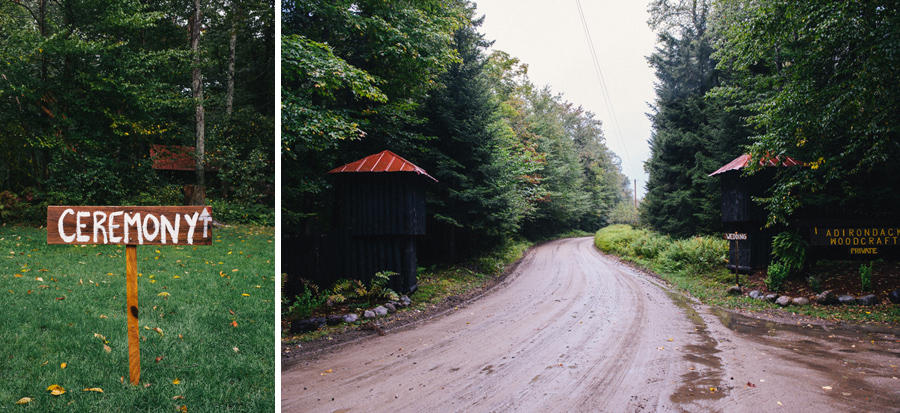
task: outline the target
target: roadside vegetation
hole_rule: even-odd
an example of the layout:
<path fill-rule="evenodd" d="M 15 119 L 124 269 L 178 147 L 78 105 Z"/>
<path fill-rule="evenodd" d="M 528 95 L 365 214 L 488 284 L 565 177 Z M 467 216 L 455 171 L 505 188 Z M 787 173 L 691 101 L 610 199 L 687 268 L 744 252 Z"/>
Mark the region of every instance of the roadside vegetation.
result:
<path fill-rule="evenodd" d="M 726 291 L 728 287 L 735 285 L 735 275 L 726 270 L 728 245 L 726 240 L 705 236 L 677 239 L 644 229 L 636 229 L 628 225 L 612 225 L 595 233 L 595 245 L 599 249 L 652 272 L 679 290 L 685 292 L 707 304 L 733 309 L 756 311 L 780 311 L 832 320 L 900 323 L 900 306 L 889 304 L 883 290 L 893 285 L 893 280 L 880 284 L 882 304 L 870 307 L 854 305 L 840 306 L 823 306 L 814 304 L 800 307 L 780 307 L 775 304 L 741 295 L 731 297 Z M 850 281 L 864 283 L 866 273 L 871 284 L 871 265 L 860 271 L 859 264 L 827 261 L 819 264 L 812 273 L 799 271 L 789 272 L 787 265 L 776 262 L 780 269 L 777 275 L 781 277 L 777 289 L 788 294 L 809 296 L 821 291 L 823 283 L 832 281 L 832 285 L 854 285 Z M 768 274 L 739 275 L 740 286 L 766 291 L 768 278 L 773 276 L 771 266 Z M 882 279 L 893 279 L 897 266 L 883 265 Z M 817 285 L 820 291 L 814 291 Z"/>
<path fill-rule="evenodd" d="M 0 410 L 11 410 L 18 400 L 23 410 L 47 412 L 54 411 L 272 411 L 275 407 L 275 366 L 272 354 L 275 326 L 274 230 L 270 227 L 234 226 L 214 231 L 212 246 L 141 246 L 137 247 L 141 370 L 140 386 L 130 384 L 126 320 L 125 247 L 114 245 L 46 245 L 46 229 L 0 225 L 0 308 L 0 348 L 4 349 L 0 362 Z"/>
<path fill-rule="evenodd" d="M 511 243 L 485 255 L 457 265 L 434 266 L 426 268 L 418 268 L 418 289 L 411 295 L 412 305 L 403 311 L 425 312 L 454 298 L 465 297 L 498 281 L 510 266 L 522 258 L 532 243 L 521 241 Z M 358 296 L 338 303 L 330 299 L 344 281 L 339 281 L 327 289 L 319 289 L 315 285 L 307 283 L 302 293 L 292 298 L 282 297 L 282 343 L 288 344 L 312 340 L 362 326 L 373 321 L 360 318 L 359 321 L 324 328 L 313 332 L 301 334 L 291 334 L 289 326 L 292 321 L 313 316 L 323 316 L 353 312 L 360 313 L 390 299 L 386 296 L 379 297 L 373 302 Z M 574 235 L 585 236 L 582 232 Z"/>

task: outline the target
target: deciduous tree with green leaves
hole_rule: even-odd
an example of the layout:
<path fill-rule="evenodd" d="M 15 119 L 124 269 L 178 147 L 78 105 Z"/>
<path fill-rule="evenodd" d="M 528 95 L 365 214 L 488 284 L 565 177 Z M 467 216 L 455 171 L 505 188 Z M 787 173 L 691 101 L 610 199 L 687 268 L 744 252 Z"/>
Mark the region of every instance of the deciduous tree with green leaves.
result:
<path fill-rule="evenodd" d="M 734 72 L 734 81 L 717 91 L 718 95 L 735 99 L 753 114 L 746 119 L 756 132 L 751 149 L 756 159 L 772 155 L 789 155 L 808 164 L 803 168 L 782 168 L 769 195 L 761 200 L 769 211 L 769 223 L 784 222 L 801 207 L 814 206 L 853 210 L 855 215 L 890 216 L 900 211 L 900 197 L 894 177 L 899 173 L 900 140 L 900 81 L 900 4 L 879 1 L 806 1 L 802 2 L 723 0 L 721 4 L 723 37 L 716 53 L 720 66 Z"/>

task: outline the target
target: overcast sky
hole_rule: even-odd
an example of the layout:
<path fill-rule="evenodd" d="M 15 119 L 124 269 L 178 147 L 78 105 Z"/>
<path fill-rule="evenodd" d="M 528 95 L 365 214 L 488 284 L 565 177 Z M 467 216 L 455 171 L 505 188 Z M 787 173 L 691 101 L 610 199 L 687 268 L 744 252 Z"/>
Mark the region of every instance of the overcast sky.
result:
<path fill-rule="evenodd" d="M 493 48 L 506 52 L 528 65 L 528 76 L 537 87 L 549 85 L 554 93 L 562 93 L 565 100 L 595 113 L 595 118 L 602 120 L 607 146 L 621 158 L 624 173 L 632 180 L 638 179 L 638 197 L 645 193 L 646 175 L 643 170 L 643 164 L 649 157 L 650 122 L 646 115 L 655 98 L 654 87 L 655 77 L 645 58 L 655 51 L 655 36 L 646 23 L 649 17 L 647 10 L 649 0 L 581 0 L 580 2 L 611 103 L 611 110 L 604 97 L 601 83 L 596 72 L 576 0 L 474 0 L 477 4 L 477 13 L 487 16 L 481 30 L 487 39 L 495 41 Z"/>

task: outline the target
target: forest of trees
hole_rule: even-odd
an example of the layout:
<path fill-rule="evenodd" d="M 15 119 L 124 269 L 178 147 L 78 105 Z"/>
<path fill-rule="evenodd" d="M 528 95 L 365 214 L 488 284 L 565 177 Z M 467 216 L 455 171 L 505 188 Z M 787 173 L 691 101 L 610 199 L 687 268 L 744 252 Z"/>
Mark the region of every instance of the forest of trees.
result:
<path fill-rule="evenodd" d="M 768 193 L 758 201 L 768 209 L 770 223 L 788 223 L 803 211 L 814 211 L 817 217 L 885 218 L 900 213 L 897 182 L 900 129 L 900 85 L 900 4 L 880 1 L 843 1 L 789 2 L 774 0 L 655 0 L 650 4 L 651 26 L 658 32 L 658 50 L 648 59 L 657 72 L 657 97 L 652 114 L 651 158 L 644 166 L 650 177 L 640 217 L 657 231 L 681 237 L 721 231 L 719 186 L 717 178 L 706 175 L 745 152 L 757 158 L 785 155 L 806 162 L 806 168 L 780 168 Z"/>
<path fill-rule="evenodd" d="M 5 0 L 0 2 L 0 177 L 0 207 L 4 219 L 40 222 L 45 219 L 46 205 L 180 205 L 183 201 L 183 184 L 197 185 L 194 175 L 151 169 L 150 150 L 153 145 L 196 146 L 198 134 L 204 137 L 207 203 L 214 206 L 218 218 L 225 222 L 250 222 L 274 225 L 275 119 L 275 1 L 251 0 L 171 0 L 152 2 L 133 0 Z M 198 123 L 198 107 L 205 110 L 205 122 Z M 192 51 L 192 37 L 198 40 L 196 53 Z"/>
<path fill-rule="evenodd" d="M 428 233 L 423 253 L 437 261 L 457 261 L 496 248 L 511 239 L 524 237 L 535 239 L 576 229 L 595 231 L 623 214 L 621 204 L 631 205 L 630 183 L 621 171 L 619 158 L 606 147 L 600 120 L 547 87 L 532 85 L 527 76 L 527 65 L 501 51 L 490 51 L 491 40 L 478 30 L 482 20 L 472 2 L 432 0 L 407 1 L 341 0 L 337 1 L 289 0 L 283 1 L 282 42 L 282 222 L 285 239 L 322 233 L 329 229 L 333 195 L 326 171 L 388 148 L 424 169 L 439 181 L 428 186 Z"/>

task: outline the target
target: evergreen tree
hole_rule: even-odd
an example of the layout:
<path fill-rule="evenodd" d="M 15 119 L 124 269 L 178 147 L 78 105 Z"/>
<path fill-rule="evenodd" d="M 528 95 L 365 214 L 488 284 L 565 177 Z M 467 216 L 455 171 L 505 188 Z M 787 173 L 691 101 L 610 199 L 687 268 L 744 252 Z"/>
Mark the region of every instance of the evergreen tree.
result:
<path fill-rule="evenodd" d="M 660 48 L 649 59 L 657 74 L 657 98 L 651 116 L 653 130 L 650 141 L 651 157 L 644 165 L 649 177 L 641 215 L 642 220 L 659 232 L 679 237 L 685 237 L 701 233 L 721 231 L 721 203 L 719 179 L 707 175 L 740 155 L 746 142 L 746 135 L 736 114 L 725 110 L 727 101 L 723 98 L 706 97 L 706 93 L 720 83 L 722 74 L 715 69 L 716 62 L 711 56 L 713 52 L 712 37 L 708 30 L 709 2 L 694 2 L 689 5 L 672 5 L 659 0 L 652 23 L 663 30 L 659 33 Z"/>
<path fill-rule="evenodd" d="M 483 21 L 483 17 L 455 31 L 453 45 L 461 60 L 449 66 L 447 71 L 439 78 L 442 88 L 434 92 L 424 104 L 421 116 L 428 119 L 422 130 L 423 135 L 434 137 L 425 148 L 426 153 L 422 164 L 439 182 L 430 186 L 429 213 L 435 219 L 429 230 L 429 238 L 442 246 L 434 249 L 443 252 L 451 260 L 457 255 L 464 257 L 501 244 L 516 233 L 523 215 L 521 194 L 517 191 L 514 154 L 509 131 L 501 121 L 498 103 L 491 90 L 484 72 L 485 60 L 484 49 L 491 46 L 477 30 Z M 475 9 L 469 8 L 470 19 Z"/>

